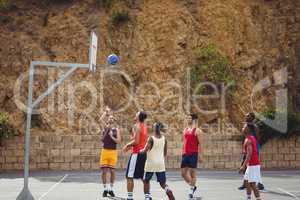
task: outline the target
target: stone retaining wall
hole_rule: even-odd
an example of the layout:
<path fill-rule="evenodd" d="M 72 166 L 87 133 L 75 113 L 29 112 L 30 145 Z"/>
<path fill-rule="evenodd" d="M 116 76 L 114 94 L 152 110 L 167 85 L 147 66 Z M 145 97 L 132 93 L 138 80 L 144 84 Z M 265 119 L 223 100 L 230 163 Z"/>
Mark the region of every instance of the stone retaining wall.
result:
<path fill-rule="evenodd" d="M 30 167 L 32 170 L 37 169 L 69 170 L 78 170 L 99 169 L 99 157 L 101 150 L 100 135 L 58 135 L 48 134 L 46 135 L 32 135 L 31 140 L 31 150 Z M 241 141 L 229 136 L 212 136 L 210 137 L 205 137 L 205 143 L 203 146 L 203 158 L 204 162 L 200 165 L 201 168 L 210 169 L 237 169 L 240 165 Z M 263 168 L 300 168 L 300 138 L 293 137 L 287 140 L 280 140 L 276 139 L 271 141 L 262 148 Z M 4 142 L 0 148 L 0 169 L 5 170 L 23 169 L 23 157 L 24 137 L 15 137 Z M 166 160 L 167 168 L 180 168 L 182 143 L 180 135 L 168 136 L 169 146 L 168 155 Z M 118 168 L 126 168 L 128 158 L 128 154 L 124 155 L 119 151 L 119 157 Z M 123 140 L 128 142 L 129 136 L 125 136 Z"/>

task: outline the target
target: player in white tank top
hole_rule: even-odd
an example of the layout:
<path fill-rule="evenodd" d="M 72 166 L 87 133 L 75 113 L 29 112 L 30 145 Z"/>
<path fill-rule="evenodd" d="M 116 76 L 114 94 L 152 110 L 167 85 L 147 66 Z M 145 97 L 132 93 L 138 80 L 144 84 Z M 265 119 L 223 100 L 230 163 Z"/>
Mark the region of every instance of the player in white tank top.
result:
<path fill-rule="evenodd" d="M 156 136 L 151 136 L 152 144 L 153 144 L 151 150 L 150 149 L 147 153 L 147 158 L 145 166 L 145 171 L 148 172 L 164 172 L 165 170 L 164 151 L 166 141 L 164 136 L 159 137 L 161 138 L 154 137 Z"/>
<path fill-rule="evenodd" d="M 157 177 L 157 181 L 159 182 L 161 187 L 165 190 L 169 200 L 175 200 L 174 196 L 172 192 L 166 183 L 165 162 L 165 157 L 167 153 L 167 142 L 165 136 L 161 135 L 161 131 L 164 129 L 163 124 L 158 122 L 159 123 L 155 123 L 154 128 L 154 136 L 149 137 L 147 143 L 145 147 L 141 152 L 147 153 L 147 158 L 145 166 L 144 184 L 145 200 L 152 200 L 150 193 L 150 181 L 154 173 L 155 173 Z"/>

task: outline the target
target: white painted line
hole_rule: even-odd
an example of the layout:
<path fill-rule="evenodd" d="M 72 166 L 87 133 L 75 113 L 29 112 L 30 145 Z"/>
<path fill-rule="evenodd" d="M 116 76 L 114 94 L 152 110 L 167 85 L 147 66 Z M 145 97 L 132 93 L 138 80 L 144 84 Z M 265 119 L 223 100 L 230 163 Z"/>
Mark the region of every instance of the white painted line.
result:
<path fill-rule="evenodd" d="M 38 200 L 41 200 L 53 190 L 56 188 L 54 187 L 56 187 L 68 177 L 68 174 L 64 174 L 66 175 L 51 187 L 50 186 L 49 190 L 42 195 L 41 196 Z"/>
<path fill-rule="evenodd" d="M 297 196 L 281 188 L 276 188 L 280 191 L 283 192 L 288 195 L 297 199 L 299 199 Z"/>

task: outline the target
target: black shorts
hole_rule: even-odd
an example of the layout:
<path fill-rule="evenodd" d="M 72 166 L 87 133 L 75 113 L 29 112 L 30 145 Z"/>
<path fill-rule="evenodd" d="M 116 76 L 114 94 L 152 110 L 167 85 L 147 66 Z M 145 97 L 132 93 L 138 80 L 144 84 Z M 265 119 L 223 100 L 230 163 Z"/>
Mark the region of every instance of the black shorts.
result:
<path fill-rule="evenodd" d="M 182 157 L 181 168 L 197 168 L 198 160 L 198 153 L 194 153 L 192 154 L 184 154 Z"/>
<path fill-rule="evenodd" d="M 165 171 L 163 172 L 146 172 L 144 176 L 144 181 L 149 182 L 152 178 L 154 173 L 155 173 L 157 178 L 157 182 L 162 183 L 166 183 L 166 175 Z"/>
<path fill-rule="evenodd" d="M 146 154 L 144 153 L 140 153 L 138 154 L 131 154 L 128 164 L 126 172 L 126 178 L 141 179 L 144 177 L 144 170 L 146 159 Z"/>

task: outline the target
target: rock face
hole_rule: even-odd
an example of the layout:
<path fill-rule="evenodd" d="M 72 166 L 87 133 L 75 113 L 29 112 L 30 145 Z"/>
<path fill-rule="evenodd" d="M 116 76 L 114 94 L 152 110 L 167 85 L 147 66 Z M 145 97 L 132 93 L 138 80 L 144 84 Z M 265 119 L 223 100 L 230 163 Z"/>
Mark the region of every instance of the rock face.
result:
<path fill-rule="evenodd" d="M 300 2 L 293 0 L 252 0 L 248 1 L 230 0 L 166 0 L 162 1 L 150 0 L 127 1 L 117 0 L 106 8 L 97 0 L 54 2 L 47 5 L 32 0 L 27 2 L 17 0 L 12 11 L 0 11 L 0 100 L 1 110 L 9 113 L 15 126 L 23 133 L 24 127 L 24 112 L 19 108 L 25 108 L 27 93 L 27 78 L 21 81 L 22 75 L 26 76 L 30 60 L 41 60 L 83 63 L 88 63 L 89 32 L 93 29 L 99 37 L 98 70 L 94 75 L 80 69 L 43 102 L 36 126 L 32 130 L 34 134 L 40 135 L 44 132 L 53 132 L 59 134 L 72 134 L 80 132 L 94 132 L 99 128 L 98 121 L 104 106 L 108 105 L 115 110 L 120 110 L 116 114 L 124 130 L 124 135 L 128 135 L 128 131 L 136 111 L 142 108 L 150 114 L 149 124 L 158 119 L 170 125 L 169 137 L 173 142 L 178 139 L 174 134 L 178 135 L 183 129 L 185 113 L 197 110 L 197 105 L 190 99 L 188 68 L 193 61 L 194 49 L 205 46 L 210 43 L 216 44 L 222 53 L 229 58 L 232 64 L 232 73 L 237 77 L 236 88 L 231 97 L 226 96 L 222 101 L 222 90 L 218 91 L 221 95 L 203 109 L 216 109 L 216 111 L 207 113 L 200 112 L 202 122 L 211 122 L 219 117 L 239 128 L 244 114 L 251 110 L 250 95 L 255 84 L 266 77 L 270 78 L 272 85 L 256 96 L 253 104 L 256 110 L 261 110 L 275 103 L 275 92 L 278 87 L 288 88 L 293 110 L 299 113 L 300 107 L 299 96 L 300 86 L 299 82 L 300 42 Z M 36 72 L 34 85 L 35 97 L 47 88 L 48 84 L 56 80 L 65 70 L 49 69 L 40 67 Z M 112 24 L 114 10 L 128 10 L 130 20 L 116 26 Z M 112 51 L 120 55 L 120 69 L 104 67 L 106 58 Z M 288 69 L 288 83 L 275 86 L 277 75 L 273 73 L 281 69 Z M 240 134 L 235 130 L 231 135 L 234 137 Z"/>

